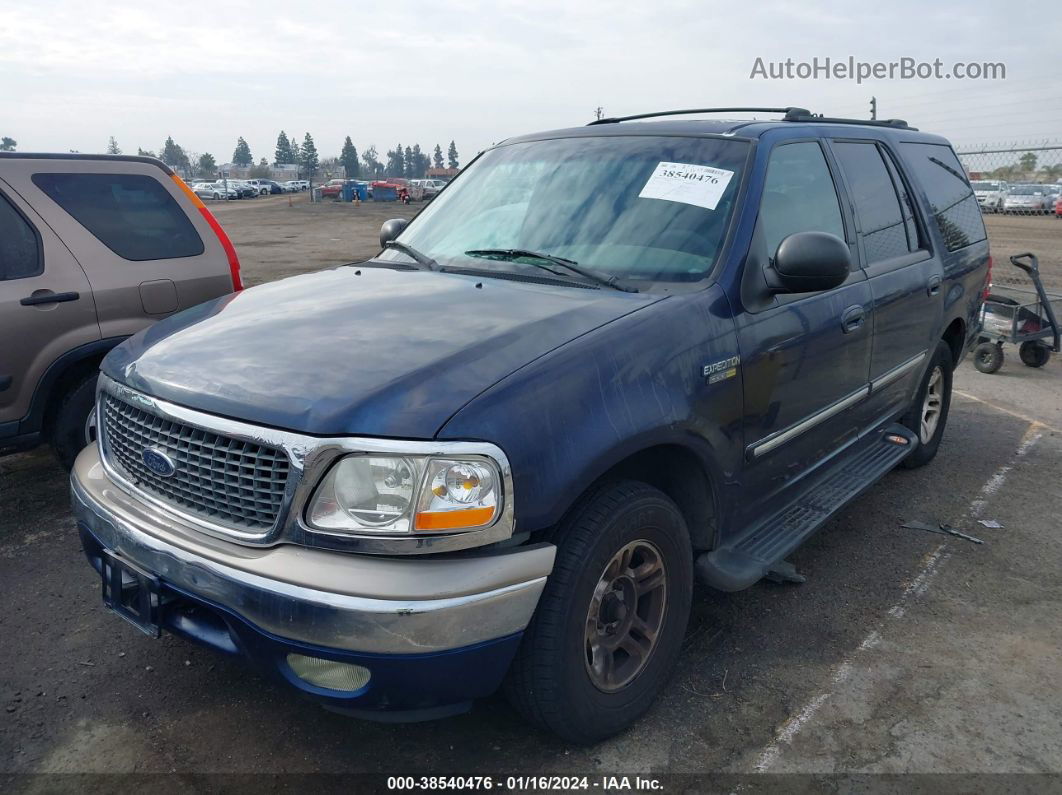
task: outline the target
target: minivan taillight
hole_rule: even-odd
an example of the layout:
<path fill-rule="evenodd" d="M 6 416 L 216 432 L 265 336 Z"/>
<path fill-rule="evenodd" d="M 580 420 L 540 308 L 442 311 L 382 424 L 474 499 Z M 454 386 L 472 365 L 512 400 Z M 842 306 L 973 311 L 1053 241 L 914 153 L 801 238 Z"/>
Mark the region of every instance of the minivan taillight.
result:
<path fill-rule="evenodd" d="M 243 289 L 238 256 L 230 239 L 215 217 L 201 200 L 178 175 L 172 173 L 171 177 L 198 209 L 215 234 L 225 253 L 228 261 L 234 292 L 238 292 Z"/>
<path fill-rule="evenodd" d="M 988 267 L 985 281 L 982 293 L 982 303 L 987 300 L 991 290 L 992 282 L 993 256 L 989 255 L 988 260 Z"/>

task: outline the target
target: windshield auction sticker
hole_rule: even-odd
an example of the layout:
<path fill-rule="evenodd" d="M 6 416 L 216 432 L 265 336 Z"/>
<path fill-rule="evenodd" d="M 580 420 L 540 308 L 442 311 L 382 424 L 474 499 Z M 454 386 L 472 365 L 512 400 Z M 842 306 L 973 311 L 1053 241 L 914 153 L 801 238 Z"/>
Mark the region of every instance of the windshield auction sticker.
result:
<path fill-rule="evenodd" d="M 639 193 L 640 198 L 659 199 L 689 204 L 713 211 L 735 172 L 702 165 L 665 162 L 660 162 Z"/>

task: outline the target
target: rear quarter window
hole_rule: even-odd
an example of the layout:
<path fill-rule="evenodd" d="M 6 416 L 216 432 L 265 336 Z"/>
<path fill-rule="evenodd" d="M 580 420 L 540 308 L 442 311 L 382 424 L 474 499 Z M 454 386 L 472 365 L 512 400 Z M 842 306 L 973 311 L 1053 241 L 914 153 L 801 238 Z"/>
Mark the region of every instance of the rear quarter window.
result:
<path fill-rule="evenodd" d="M 24 278 L 37 275 L 42 272 L 42 259 L 40 255 L 39 242 L 35 231 L 10 202 L 0 193 L 0 281 Z"/>
<path fill-rule="evenodd" d="M 163 185 L 151 176 L 132 174 L 89 174 L 39 173 L 32 176 L 33 183 L 117 256 L 130 261 L 141 261 L 198 256 L 204 252 L 204 244 L 185 212 Z"/>
<path fill-rule="evenodd" d="M 979 206 L 964 170 L 951 148 L 941 144 L 902 143 L 902 149 L 906 161 L 926 193 L 937 225 L 942 235 L 948 251 L 954 251 L 986 239 L 987 235 Z"/>

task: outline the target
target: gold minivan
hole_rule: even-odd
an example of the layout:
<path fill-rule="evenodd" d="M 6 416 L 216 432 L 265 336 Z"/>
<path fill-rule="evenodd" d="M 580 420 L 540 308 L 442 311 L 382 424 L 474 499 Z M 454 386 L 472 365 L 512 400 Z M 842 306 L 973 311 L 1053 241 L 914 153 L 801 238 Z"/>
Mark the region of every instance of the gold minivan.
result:
<path fill-rule="evenodd" d="M 92 413 L 99 362 L 109 350 L 139 330 L 182 309 L 242 289 L 238 258 L 230 239 L 204 204 L 167 165 L 148 157 L 0 152 L 0 454 L 25 450 L 47 441 L 68 470 L 82 447 L 93 438 Z"/>

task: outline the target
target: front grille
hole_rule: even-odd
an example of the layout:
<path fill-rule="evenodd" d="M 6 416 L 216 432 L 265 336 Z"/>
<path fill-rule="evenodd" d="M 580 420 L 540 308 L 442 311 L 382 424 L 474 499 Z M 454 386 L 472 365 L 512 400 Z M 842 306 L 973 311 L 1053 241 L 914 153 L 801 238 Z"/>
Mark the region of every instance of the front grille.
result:
<path fill-rule="evenodd" d="M 280 513 L 289 472 L 289 461 L 284 452 L 275 448 L 233 438 L 162 417 L 105 393 L 103 398 L 103 449 L 109 463 L 134 485 L 149 494 L 186 512 L 218 525 L 243 532 L 263 533 L 273 527 Z M 175 465 L 175 473 L 165 478 L 145 465 L 144 449 L 155 449 L 165 454 Z"/>

